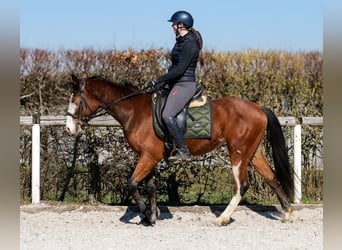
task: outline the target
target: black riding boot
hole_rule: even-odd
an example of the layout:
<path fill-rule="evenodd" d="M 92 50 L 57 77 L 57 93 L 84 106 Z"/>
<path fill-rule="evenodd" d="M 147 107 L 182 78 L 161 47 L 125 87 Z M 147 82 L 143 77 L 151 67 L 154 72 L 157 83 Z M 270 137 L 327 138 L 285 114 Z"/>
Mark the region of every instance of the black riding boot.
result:
<path fill-rule="evenodd" d="M 175 156 L 171 156 L 167 159 L 170 161 L 186 160 L 185 161 L 190 160 L 191 156 L 185 143 L 184 135 L 175 118 L 170 116 L 166 122 L 166 123 L 168 130 L 172 137 L 177 147 L 178 151 Z"/>

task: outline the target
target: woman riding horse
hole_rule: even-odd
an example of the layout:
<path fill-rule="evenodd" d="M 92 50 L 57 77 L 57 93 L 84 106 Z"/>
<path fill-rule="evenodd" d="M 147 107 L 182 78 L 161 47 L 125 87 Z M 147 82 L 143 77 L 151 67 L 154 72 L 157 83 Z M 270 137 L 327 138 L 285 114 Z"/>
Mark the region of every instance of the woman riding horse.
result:
<path fill-rule="evenodd" d="M 171 52 L 171 60 L 172 64 L 169 68 L 168 73 L 157 78 L 152 79 L 149 83 L 149 86 L 159 85 L 161 83 L 166 83 L 171 87 L 162 115 L 163 120 L 167 126 L 169 134 L 173 137 L 174 144 L 176 145 L 177 151 L 176 155 L 171 155 L 168 159 L 169 161 L 190 160 L 190 154 L 186 145 L 183 132 L 176 120 L 177 115 L 189 101 L 195 93 L 196 89 L 196 80 L 195 73 L 197 62 L 199 57 L 199 53 L 202 47 L 202 39 L 200 33 L 193 28 L 194 20 L 190 13 L 183 11 L 176 11 L 168 21 L 172 23 L 172 27 L 176 35 L 176 42 Z"/>
<path fill-rule="evenodd" d="M 211 101 L 212 119 L 212 128 L 211 139 L 186 139 L 185 143 L 193 156 L 202 155 L 215 149 L 225 143 L 228 148 L 234 180 L 234 196 L 225 210 L 214 222 L 219 225 L 225 225 L 229 223 L 231 215 L 248 189 L 248 165 L 250 164 L 261 174 L 277 195 L 284 212 L 284 220 L 289 220 L 292 211 L 292 207 L 289 200 L 293 194 L 293 187 L 292 172 L 289 164 L 286 146 L 279 120 L 271 110 L 248 101 L 233 97 L 224 97 Z M 145 216 L 144 221 L 152 225 L 156 223 L 157 213 L 155 174 L 156 165 L 163 159 L 164 142 L 154 133 L 152 113 L 152 94 L 139 91 L 122 84 L 118 84 L 108 80 L 96 77 L 79 79 L 72 75 L 73 92 L 70 98 L 66 126 L 69 133 L 75 135 L 81 132 L 84 125 L 91 119 L 104 110 L 114 117 L 121 125 L 128 142 L 132 149 L 138 154 L 139 158 L 135 169 L 129 181 L 128 188 L 139 209 Z M 271 145 L 275 170 L 271 168 L 264 155 L 264 143 L 263 139 L 266 131 Z M 145 179 L 147 183 L 147 192 L 151 206 L 146 206 L 139 192 L 138 187 Z"/>

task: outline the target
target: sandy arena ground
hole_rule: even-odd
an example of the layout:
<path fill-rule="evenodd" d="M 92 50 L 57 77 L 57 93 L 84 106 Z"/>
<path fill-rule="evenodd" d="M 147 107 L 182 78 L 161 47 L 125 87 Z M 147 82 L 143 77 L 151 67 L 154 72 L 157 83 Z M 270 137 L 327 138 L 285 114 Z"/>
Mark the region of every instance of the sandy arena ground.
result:
<path fill-rule="evenodd" d="M 213 219 L 221 213 L 223 208 L 194 206 L 186 207 L 160 207 L 160 213 L 156 224 L 153 228 L 139 225 L 140 217 L 134 208 L 115 206 L 56 205 L 38 204 L 40 205 L 23 205 L 20 209 L 20 250 L 31 250 L 47 249 L 51 250 L 72 249 L 99 249 L 103 250 L 118 249 L 156 249 L 160 250 L 169 249 L 177 249 L 181 250 L 190 249 L 233 249 L 273 249 L 311 249 L 323 249 L 323 205 L 302 205 L 295 206 L 292 223 L 282 223 L 279 208 L 274 206 L 266 207 L 251 207 L 239 206 L 233 214 L 229 225 L 221 227 L 216 226 L 212 223 Z"/>

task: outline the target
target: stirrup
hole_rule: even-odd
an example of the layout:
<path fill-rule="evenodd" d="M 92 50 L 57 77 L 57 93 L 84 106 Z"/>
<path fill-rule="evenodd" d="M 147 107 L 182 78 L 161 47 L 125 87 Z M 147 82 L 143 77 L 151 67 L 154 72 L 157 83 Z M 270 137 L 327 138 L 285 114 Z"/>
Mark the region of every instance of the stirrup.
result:
<path fill-rule="evenodd" d="M 178 149 L 176 154 L 174 155 L 173 156 L 171 152 L 171 156 L 167 159 L 171 162 L 180 161 L 187 161 L 185 162 L 191 161 L 191 155 L 188 150 L 187 148 L 180 148 L 182 149 Z"/>

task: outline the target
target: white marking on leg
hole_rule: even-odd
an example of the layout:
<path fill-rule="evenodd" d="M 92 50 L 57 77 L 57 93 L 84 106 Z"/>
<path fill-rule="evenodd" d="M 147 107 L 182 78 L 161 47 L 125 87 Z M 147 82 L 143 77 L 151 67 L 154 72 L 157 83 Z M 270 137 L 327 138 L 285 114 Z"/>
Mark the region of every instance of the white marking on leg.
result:
<path fill-rule="evenodd" d="M 231 216 L 234 211 L 240 202 L 242 197 L 241 198 L 240 190 L 241 184 L 239 180 L 240 169 L 241 161 L 236 165 L 232 166 L 232 170 L 234 179 L 236 183 L 236 191 L 233 197 L 228 205 L 224 211 L 216 221 L 216 224 L 223 225 L 224 225 L 228 224 Z"/>

